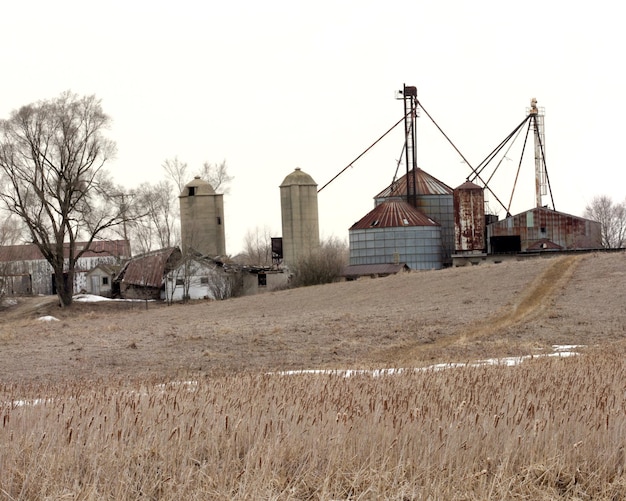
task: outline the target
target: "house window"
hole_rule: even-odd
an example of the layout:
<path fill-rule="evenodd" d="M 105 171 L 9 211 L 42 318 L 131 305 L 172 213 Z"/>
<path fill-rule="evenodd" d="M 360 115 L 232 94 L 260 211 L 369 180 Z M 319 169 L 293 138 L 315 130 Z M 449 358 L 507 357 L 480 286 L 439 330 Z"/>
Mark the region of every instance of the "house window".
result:
<path fill-rule="evenodd" d="M 222 224 L 221 219 L 221 217 L 219 216 L 216 217 L 217 223 L 219 225 L 221 225 Z"/>
<path fill-rule="evenodd" d="M 200 277 L 200 281 L 201 285 L 208 285 L 209 282 L 208 277 Z"/>
<path fill-rule="evenodd" d="M 176 281 L 176 286 L 183 286 L 184 284 L 184 280 L 181 278 L 177 278 Z"/>
<path fill-rule="evenodd" d="M 188 195 L 191 196 L 195 196 L 195 190 L 196 188 L 192 186 L 188 188 Z"/>
<path fill-rule="evenodd" d="M 265 273 L 259 273 L 258 276 L 258 286 L 261 287 L 266 287 L 267 285 L 267 278 Z"/>
<path fill-rule="evenodd" d="M 109 283 L 109 277 L 105 276 L 103 277 L 102 278 L 102 285 L 108 285 Z"/>

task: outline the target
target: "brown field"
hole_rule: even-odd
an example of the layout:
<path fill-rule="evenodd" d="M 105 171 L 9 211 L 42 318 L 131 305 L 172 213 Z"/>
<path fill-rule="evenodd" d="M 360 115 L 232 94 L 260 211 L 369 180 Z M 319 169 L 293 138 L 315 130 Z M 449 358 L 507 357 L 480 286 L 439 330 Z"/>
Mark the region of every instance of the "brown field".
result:
<path fill-rule="evenodd" d="M 624 446 L 626 427 L 626 253 L 578 255 L 459 268 L 277 292 L 225 301 L 172 306 L 120 303 L 79 304 L 62 311 L 48 298 L 31 298 L 0 313 L 0 499 L 433 499 L 626 499 Z M 366 373 L 347 378 L 336 374 L 277 375 L 268 372 L 299 369 L 418 368 L 441 362 L 472 362 L 492 357 L 539 355 L 512 368 L 503 365 L 419 370 L 375 377 Z M 568 358 L 540 357 L 561 344 L 585 345 L 580 356 Z M 52 314 L 59 322 L 41 322 L 39 316 Z"/>

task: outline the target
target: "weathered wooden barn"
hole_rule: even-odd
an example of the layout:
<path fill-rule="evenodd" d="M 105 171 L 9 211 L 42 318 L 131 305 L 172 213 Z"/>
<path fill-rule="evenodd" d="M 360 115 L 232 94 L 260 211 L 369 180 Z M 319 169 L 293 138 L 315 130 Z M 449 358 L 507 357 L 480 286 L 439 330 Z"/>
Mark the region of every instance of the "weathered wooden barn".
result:
<path fill-rule="evenodd" d="M 127 261 L 116 278 L 113 287 L 116 295 L 129 299 L 149 299 L 156 300 L 162 298 L 165 290 L 165 277 L 178 266 L 182 258 L 182 253 L 178 247 L 168 247 L 137 256 Z"/>
<path fill-rule="evenodd" d="M 56 293 L 56 280 L 52 267 L 45 259 L 36 245 L 32 244 L 0 246 L 0 287 L 5 295 L 51 295 Z M 130 257 L 130 246 L 128 240 L 102 240 L 92 242 L 77 262 L 74 279 L 74 291 L 87 290 L 87 273 L 100 265 L 116 266 Z M 88 242 L 76 242 L 76 250 L 83 250 Z M 66 260 L 69 253 L 69 244 L 66 244 L 65 250 Z"/>

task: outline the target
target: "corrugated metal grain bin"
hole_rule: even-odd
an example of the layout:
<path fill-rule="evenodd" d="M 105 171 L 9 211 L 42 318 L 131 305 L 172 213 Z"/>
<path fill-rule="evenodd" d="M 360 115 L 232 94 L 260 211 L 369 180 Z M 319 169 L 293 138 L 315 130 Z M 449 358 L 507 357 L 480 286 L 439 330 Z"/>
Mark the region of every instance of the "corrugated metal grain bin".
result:
<path fill-rule="evenodd" d="M 441 227 L 438 223 L 405 202 L 391 200 L 380 204 L 363 218 L 352 226 L 349 231 L 350 255 L 350 265 L 363 265 L 396 263 L 405 263 L 412 269 L 417 270 L 442 269 L 442 250 Z"/>

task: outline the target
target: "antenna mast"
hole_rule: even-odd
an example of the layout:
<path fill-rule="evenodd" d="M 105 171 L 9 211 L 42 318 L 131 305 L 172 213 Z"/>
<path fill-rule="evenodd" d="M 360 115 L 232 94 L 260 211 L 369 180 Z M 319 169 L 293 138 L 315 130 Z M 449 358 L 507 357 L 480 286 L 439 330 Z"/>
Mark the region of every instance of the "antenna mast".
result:
<path fill-rule="evenodd" d="M 544 125 L 544 120 L 545 112 L 544 108 L 537 108 L 537 98 L 532 98 L 529 113 L 533 125 L 534 135 L 535 157 L 535 179 L 536 207 L 543 207 L 542 196 L 547 194 L 547 175 L 545 161 L 545 148 Z"/>
<path fill-rule="evenodd" d="M 415 208 L 417 205 L 417 190 L 416 169 L 417 165 L 416 156 L 416 129 L 417 107 L 418 103 L 417 98 L 417 90 L 415 86 L 408 86 L 404 83 L 403 90 L 396 92 L 396 98 L 404 100 L 405 141 L 405 158 L 406 170 L 407 192 L 407 202 Z"/>

